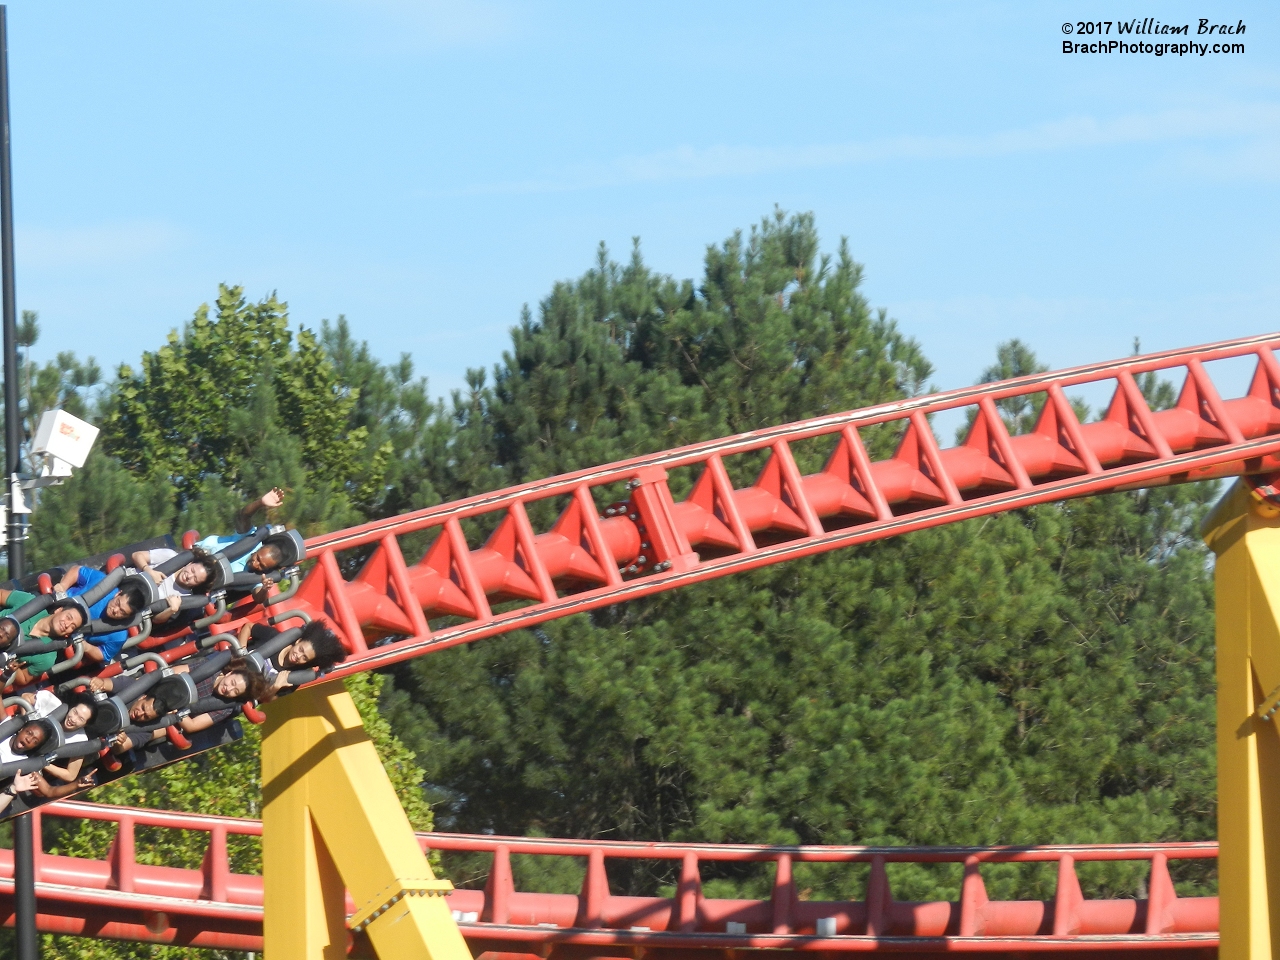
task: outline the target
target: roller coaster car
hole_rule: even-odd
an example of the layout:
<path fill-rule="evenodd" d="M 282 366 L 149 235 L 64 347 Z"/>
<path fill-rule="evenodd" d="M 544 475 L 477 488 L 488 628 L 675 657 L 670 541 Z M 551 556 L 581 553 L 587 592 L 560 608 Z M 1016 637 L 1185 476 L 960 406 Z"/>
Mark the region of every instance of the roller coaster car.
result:
<path fill-rule="evenodd" d="M 165 548 L 170 549 L 178 549 L 175 542 L 171 536 L 162 536 L 136 542 L 74 561 L 74 564 L 69 564 L 30 574 L 16 581 L 10 581 L 3 586 L 15 587 L 21 591 L 34 594 L 43 592 L 40 585 L 41 579 L 47 577 L 54 583 L 61 578 L 66 569 L 73 565 L 83 566 L 110 571 L 111 561 L 114 556 L 132 557 L 135 552 Z"/>
<path fill-rule="evenodd" d="M 100 724 L 104 734 L 110 736 L 133 724 L 129 714 L 129 705 L 150 692 L 155 685 L 162 681 L 178 675 L 162 660 L 154 655 L 143 654 L 136 665 L 146 667 L 145 671 L 139 675 L 122 675 L 114 681 L 115 687 L 112 693 L 98 692 L 92 695 L 97 706 L 98 716 L 109 716 L 113 722 L 109 725 Z M 87 687 L 90 682 L 90 677 L 82 676 L 62 683 L 57 689 L 61 695 Z"/>
<path fill-rule="evenodd" d="M 164 679 L 168 683 L 180 682 L 185 696 L 185 702 L 178 706 L 172 711 L 182 715 L 187 711 L 200 699 L 196 684 L 189 672 L 176 672 Z"/>
<path fill-rule="evenodd" d="M 4 704 L 6 711 L 13 711 L 0 720 L 0 741 L 5 740 L 23 726 L 27 721 L 27 715 L 30 709 L 30 705 L 20 697 L 10 697 L 5 699 Z"/>
<path fill-rule="evenodd" d="M 253 650 L 246 653 L 244 657 L 261 672 L 266 673 L 265 667 L 268 661 L 286 647 L 295 642 L 302 633 L 302 628 L 296 627 L 280 631 L 275 636 L 256 646 Z"/>
<path fill-rule="evenodd" d="M 47 608 L 51 616 L 55 616 L 59 610 L 70 608 L 78 611 L 81 616 L 81 626 L 73 632 L 72 636 L 79 636 L 93 632 L 94 621 L 90 609 L 123 584 L 127 576 L 127 568 L 116 566 L 100 580 L 78 595 L 54 596 Z M 122 627 L 107 625 L 103 632 L 122 629 Z M 31 602 L 30 606 L 41 600 L 48 598 L 48 593 Z M 144 597 L 155 595 L 153 590 L 144 593 Z M 16 611 L 15 616 L 19 615 L 22 611 Z"/>
<path fill-rule="evenodd" d="M 302 626 L 279 631 L 278 635 L 258 645 L 255 649 L 244 654 L 245 658 L 261 673 L 267 675 L 267 663 L 285 648 L 299 639 L 303 632 Z M 311 666 L 294 670 L 282 669 L 288 678 L 289 687 L 296 687 L 316 679 L 321 675 L 321 671 Z M 261 724 L 265 719 L 265 715 L 247 702 L 242 711 L 252 723 Z"/>
<path fill-rule="evenodd" d="M 64 705 L 42 717 L 29 717 L 30 706 L 19 698 L 6 699 L 6 706 L 14 706 L 18 708 L 17 712 L 0 723 L 0 740 L 8 739 L 29 722 L 36 720 L 40 721 L 49 735 L 38 749 L 25 758 L 0 765 L 0 778 L 7 778 L 19 773 L 33 772 L 54 761 L 82 757 L 99 751 L 101 741 L 80 735 L 79 731 L 68 734 L 62 724 L 68 708 Z M 78 737 L 73 742 L 70 737 Z"/>
<path fill-rule="evenodd" d="M 270 569 L 280 569 L 294 566 L 305 557 L 305 542 L 297 531 L 288 529 L 280 525 L 259 527 L 235 542 L 223 545 L 217 552 L 204 551 L 198 545 L 194 548 L 198 554 L 225 558 L 231 563 L 268 547 L 278 551 L 281 560 Z M 252 572 L 252 568 L 248 568 L 246 572 Z M 183 537 L 185 542 L 190 537 Z"/>
<path fill-rule="evenodd" d="M 112 721 L 112 729 L 102 725 L 104 734 L 113 735 L 131 724 L 128 705 L 118 696 L 106 696 L 98 693 L 94 698 L 97 703 L 97 709 L 100 715 L 105 711 Z"/>

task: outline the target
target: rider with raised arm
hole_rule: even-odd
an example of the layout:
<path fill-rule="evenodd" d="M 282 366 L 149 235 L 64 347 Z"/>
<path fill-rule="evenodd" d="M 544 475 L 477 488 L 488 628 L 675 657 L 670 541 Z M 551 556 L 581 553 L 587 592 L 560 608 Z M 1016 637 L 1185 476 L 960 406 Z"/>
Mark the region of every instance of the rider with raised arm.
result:
<path fill-rule="evenodd" d="M 244 505 L 236 515 L 232 534 L 206 536 L 194 545 L 210 553 L 218 553 L 249 536 L 253 529 L 253 519 L 258 512 L 275 510 L 283 506 L 284 492 L 280 487 L 273 487 L 260 497 Z M 266 573 L 278 567 L 283 560 L 283 553 L 277 545 L 268 543 L 259 545 L 247 554 L 230 561 L 232 573 Z"/>

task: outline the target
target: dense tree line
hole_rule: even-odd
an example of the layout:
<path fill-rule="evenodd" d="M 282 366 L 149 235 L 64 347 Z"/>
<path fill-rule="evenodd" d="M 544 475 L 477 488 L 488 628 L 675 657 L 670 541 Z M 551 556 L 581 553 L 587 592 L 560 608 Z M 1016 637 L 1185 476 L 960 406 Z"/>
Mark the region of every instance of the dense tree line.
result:
<path fill-rule="evenodd" d="M 385 742 L 404 778 L 445 829 L 610 838 L 805 843 L 1017 843 L 1199 839 L 1214 835 L 1212 596 L 1208 559 L 1194 532 L 1214 489 L 1198 485 L 1110 495 L 986 518 L 743 575 L 480 642 L 403 665 L 364 689 L 390 724 Z M 180 333 L 106 385 L 86 404 L 104 426 L 102 448 L 72 482 L 46 494 L 36 515 L 33 551 L 39 563 L 60 561 L 159 530 L 221 527 L 241 496 L 277 482 L 292 492 L 286 519 L 309 532 L 697 440 L 914 394 L 926 389 L 931 367 L 918 346 L 860 294 L 861 270 L 844 244 L 824 255 L 812 217 L 775 215 L 707 250 L 702 279 L 680 281 L 650 269 L 637 248 L 620 264 L 603 250 L 583 277 L 556 284 L 534 314 L 526 309 L 493 371 L 474 370 L 448 403 L 433 401 L 407 356 L 391 366 L 376 361 L 343 320 L 291 334 L 284 305 L 227 288 Z M 897 898 L 955 897 L 959 871 L 906 866 L 889 874 Z M 1053 875 L 1034 867 L 987 870 L 992 895 L 1052 896 Z M 806 865 L 797 878 L 813 897 L 859 895 L 865 871 Z M 1119 864 L 1081 871 L 1087 893 L 1138 894 L 1142 872 Z M 766 893 L 770 878 L 748 864 L 706 876 L 708 895 Z M 674 878 L 653 863 L 610 872 L 617 891 L 666 890 Z M 518 881 L 532 888 L 573 889 L 581 874 L 517 863 Z M 1005 344 L 988 378 L 1027 372 L 1039 363 L 1026 344 Z M 446 864 L 456 882 L 482 881 L 483 864 L 459 858 Z M 818 470 L 827 451 L 803 443 L 795 450 L 803 472 Z M 179 806 L 182 798 L 150 787 L 127 800 Z M 1014 432 L 1031 429 L 1035 408 L 1002 411 Z M 146 950 L 94 944 L 83 956 L 147 956 Z M 874 456 L 889 456 L 897 437 L 885 429 L 869 436 Z M 1155 406 L 1171 403 L 1171 388 L 1150 378 L 1143 386 Z M 760 460 L 746 457 L 731 465 L 736 483 L 749 483 Z M 1188 871 L 1180 889 L 1211 889 L 1212 875 Z M 67 357 L 69 378 L 93 379 Z M 673 475 L 678 496 L 694 479 Z"/>

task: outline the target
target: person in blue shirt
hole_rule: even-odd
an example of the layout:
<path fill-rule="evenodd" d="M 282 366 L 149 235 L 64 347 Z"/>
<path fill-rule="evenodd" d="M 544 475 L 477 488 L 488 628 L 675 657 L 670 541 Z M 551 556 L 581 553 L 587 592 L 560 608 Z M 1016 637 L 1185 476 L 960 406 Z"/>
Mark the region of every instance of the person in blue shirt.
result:
<path fill-rule="evenodd" d="M 109 622 L 124 622 L 130 620 L 140 607 L 143 599 L 138 589 L 126 587 L 122 590 L 118 588 L 110 591 L 100 600 L 89 607 L 91 617 Z M 128 630 L 117 631 L 87 636 L 84 648 L 84 659 L 97 664 L 109 662 L 119 654 L 128 637 Z M 67 569 L 57 588 L 69 596 L 78 596 L 106 577 L 102 572 L 88 566 L 74 565 Z"/>

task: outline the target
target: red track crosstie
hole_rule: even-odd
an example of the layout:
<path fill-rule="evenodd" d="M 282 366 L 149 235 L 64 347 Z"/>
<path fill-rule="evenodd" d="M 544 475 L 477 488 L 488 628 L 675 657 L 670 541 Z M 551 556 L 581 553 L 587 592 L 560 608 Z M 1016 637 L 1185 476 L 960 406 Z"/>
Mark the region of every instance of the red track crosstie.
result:
<path fill-rule="evenodd" d="M 942 951 L 1013 955 L 1043 951 L 1084 957 L 1121 950 L 1141 950 L 1162 958 L 1196 957 L 1217 946 L 1218 898 L 1177 896 L 1170 878 L 1169 862 L 1217 857 L 1216 843 L 1026 847 L 794 847 L 555 840 L 431 833 L 418 836 L 424 850 L 481 852 L 492 856 L 485 890 L 455 890 L 449 900 L 472 952 L 567 960 L 588 955 L 634 958 L 637 948 L 646 952 L 769 948 L 819 960 L 821 954 L 887 950 L 906 956 L 925 956 Z M 66 802 L 45 806 L 43 815 L 113 821 L 118 829 L 106 860 L 39 854 L 36 863 L 41 928 L 46 931 L 244 950 L 261 950 L 262 878 L 230 872 L 227 856 L 227 836 L 262 834 L 258 821 Z M 141 865 L 134 860 L 136 827 L 202 831 L 210 838 L 201 870 Z M 1053 900 L 990 901 L 982 879 L 983 863 L 1053 863 L 1058 883 Z M 866 892 L 861 900 L 823 902 L 798 899 L 794 868 L 803 863 L 867 863 Z M 1149 862 L 1147 899 L 1084 899 L 1076 873 L 1077 863 L 1120 860 Z M 893 899 L 893 864 L 951 863 L 964 865 L 959 900 L 918 903 Z M 585 878 L 577 894 L 520 893 L 514 885 L 511 856 L 577 857 L 586 861 Z M 610 894 L 605 865 L 608 859 L 664 860 L 679 863 L 679 879 L 672 897 L 635 897 Z M 722 862 L 773 862 L 773 891 L 767 900 L 720 899 L 703 896 L 701 871 Z M 12 896 L 12 858 L 0 850 L 0 898 Z"/>
<path fill-rule="evenodd" d="M 1280 333 L 1025 377 L 788 424 L 524 484 L 314 538 L 306 544 L 313 564 L 288 608 L 327 618 L 342 632 L 354 654 L 331 677 L 361 672 L 519 628 L 770 564 L 1007 510 L 1109 491 L 1280 470 Z M 897 952 L 1166 950 L 1198 956 L 1216 947 L 1216 901 L 1174 899 L 1166 860 L 1214 855 L 1212 846 L 895 851 L 623 846 L 432 835 L 433 846 L 495 851 L 490 893 L 457 891 L 459 910 L 486 918 L 463 928 L 474 943 L 497 953 L 633 956 L 632 949 L 769 947 L 803 952 L 877 949 Z M 116 864 L 60 875 L 50 859 L 45 879 L 64 875 L 63 886 L 42 888 L 41 903 L 63 905 L 57 929 L 155 940 L 137 920 L 149 910 L 184 919 L 185 941 L 232 946 L 256 942 L 261 907 L 237 899 L 254 884 L 219 869 L 219 826 L 172 821 L 171 825 L 212 831 L 206 872 L 183 878 L 166 868 L 133 867 L 134 900 L 149 883 L 174 883 L 191 908 L 124 904 L 129 920 L 114 911 L 127 842 L 118 842 Z M 502 857 L 538 844 L 562 844 L 553 851 L 587 857 L 589 866 L 611 856 L 680 857 L 682 891 L 673 899 L 608 897 L 599 867 L 590 866 L 582 896 L 544 901 L 504 886 Z M 965 862 L 964 890 L 957 904 L 901 905 L 877 879 L 863 903 L 813 905 L 787 899 L 790 863 L 829 856 L 870 861 L 873 880 L 896 858 Z M 735 858 L 776 860 L 780 878 L 771 901 L 710 901 L 692 893 L 689 863 Z M 1053 902 L 987 903 L 977 864 L 998 859 L 1050 859 L 1059 863 L 1058 894 Z M 1101 857 L 1150 860 L 1149 901 L 1082 901 L 1071 862 Z M 1204 364 L 1233 357 L 1253 357 L 1256 369 L 1244 396 L 1223 399 Z M 1151 411 L 1134 378 L 1149 371 L 1183 377 L 1180 400 L 1169 410 Z M 1104 418 L 1081 424 L 1065 391 L 1101 381 L 1115 384 Z M 1007 398 L 1043 398 L 1043 411 L 1031 433 L 1009 436 L 996 405 Z M 928 422 L 932 414 L 969 408 L 974 424 L 961 445 L 941 448 Z M 802 476 L 792 446 L 825 441 L 826 467 Z M 419 560 L 407 564 L 399 538 L 420 532 L 434 538 Z M 896 430 L 896 453 L 873 461 L 866 440 Z M 735 485 L 736 457 L 764 460 L 753 483 Z M 704 928 L 738 910 L 748 930 L 739 936 Z M 690 494 L 676 502 L 669 484 L 670 471 L 691 471 Z M 837 939 L 816 938 L 806 925 L 834 916 Z M 105 819 L 188 816 L 101 808 Z M 551 502 L 559 518 L 540 531 L 529 517 Z M 467 521 L 492 532 L 479 546 L 467 540 Z M 45 810 L 90 817 L 85 805 L 61 804 Z M 364 561 L 350 580 L 344 570 L 355 549 Z M 528 926 L 545 909 L 555 928 Z"/>

